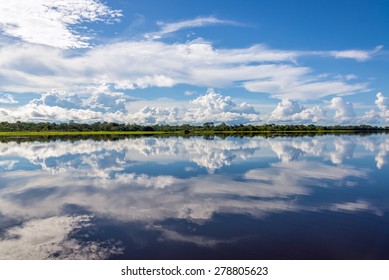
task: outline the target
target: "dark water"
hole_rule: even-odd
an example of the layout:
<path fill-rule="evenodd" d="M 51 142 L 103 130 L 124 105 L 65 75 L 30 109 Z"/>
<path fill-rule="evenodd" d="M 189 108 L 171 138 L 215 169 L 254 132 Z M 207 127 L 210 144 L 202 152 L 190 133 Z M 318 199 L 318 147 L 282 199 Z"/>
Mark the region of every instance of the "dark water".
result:
<path fill-rule="evenodd" d="M 0 141 L 0 259 L 389 259 L 389 169 L 388 165 L 389 135 L 338 136 L 251 138 L 226 137 L 158 138 L 149 137 L 108 140 L 98 139 L 35 141 L 12 139 Z"/>

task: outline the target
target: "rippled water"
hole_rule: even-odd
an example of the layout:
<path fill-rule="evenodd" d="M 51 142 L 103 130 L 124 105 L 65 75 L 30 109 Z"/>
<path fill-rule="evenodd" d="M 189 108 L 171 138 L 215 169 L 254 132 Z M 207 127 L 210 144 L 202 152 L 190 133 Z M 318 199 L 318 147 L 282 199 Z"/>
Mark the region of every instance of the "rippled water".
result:
<path fill-rule="evenodd" d="M 389 136 L 328 135 L 309 137 L 229 137 L 225 138 L 213 137 L 147 137 L 110 140 L 79 140 L 25 141 L 21 139 L 3 139 L 0 143 L 0 259 L 389 259 L 389 170 L 388 166 Z"/>

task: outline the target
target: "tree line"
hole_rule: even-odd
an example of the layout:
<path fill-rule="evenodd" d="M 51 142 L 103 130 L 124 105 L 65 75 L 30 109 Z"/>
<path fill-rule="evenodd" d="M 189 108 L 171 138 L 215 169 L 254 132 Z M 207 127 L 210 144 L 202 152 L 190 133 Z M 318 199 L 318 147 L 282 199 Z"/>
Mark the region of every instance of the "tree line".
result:
<path fill-rule="evenodd" d="M 264 124 L 256 125 L 248 124 L 230 125 L 225 123 L 215 124 L 212 122 L 207 122 L 201 125 L 184 124 L 178 125 L 161 124 L 151 125 L 126 124 L 122 123 L 106 122 L 97 122 L 89 124 L 85 123 L 77 123 L 73 121 L 68 123 L 32 122 L 22 122 L 18 121 L 13 123 L 7 122 L 0 122 L 0 132 L 16 132 L 20 131 L 42 132 L 46 131 L 73 132 L 106 131 L 117 131 L 140 132 L 145 131 L 150 132 L 154 131 L 165 132 L 182 132 L 186 133 L 201 132 L 244 132 L 293 131 L 337 131 L 341 130 L 348 131 L 389 131 L 389 127 L 382 127 L 367 125 L 333 125 L 329 126 L 308 124 L 309 125 L 297 124 Z"/>

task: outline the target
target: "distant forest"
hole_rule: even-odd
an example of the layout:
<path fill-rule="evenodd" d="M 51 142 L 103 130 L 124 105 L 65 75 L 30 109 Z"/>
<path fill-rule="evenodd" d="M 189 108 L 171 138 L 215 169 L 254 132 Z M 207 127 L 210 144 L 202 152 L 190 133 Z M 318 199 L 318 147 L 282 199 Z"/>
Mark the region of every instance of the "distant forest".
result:
<path fill-rule="evenodd" d="M 230 125 L 223 123 L 215 125 L 213 122 L 207 122 L 201 125 L 192 125 L 188 124 L 176 125 L 163 124 L 151 125 L 143 125 L 118 123 L 98 122 L 89 124 L 81 123 L 77 123 L 72 121 L 68 123 L 57 123 L 41 122 L 37 123 L 29 122 L 17 122 L 13 123 L 5 122 L 0 122 L 0 132 L 83 132 L 94 132 L 103 131 L 112 132 L 116 131 L 125 132 L 173 132 L 193 133 L 208 132 L 257 132 L 286 131 L 290 132 L 297 131 L 325 132 L 338 131 L 361 131 L 359 132 L 389 131 L 389 127 L 382 127 L 366 125 L 339 125 L 327 126 L 310 124 L 306 125 L 265 124 L 257 125 Z"/>

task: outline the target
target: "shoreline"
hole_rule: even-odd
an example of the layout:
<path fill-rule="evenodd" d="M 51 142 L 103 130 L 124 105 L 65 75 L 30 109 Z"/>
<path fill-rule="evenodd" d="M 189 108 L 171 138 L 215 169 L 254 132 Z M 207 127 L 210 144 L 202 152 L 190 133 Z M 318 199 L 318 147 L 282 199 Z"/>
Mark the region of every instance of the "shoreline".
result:
<path fill-rule="evenodd" d="M 293 135 L 294 134 L 358 134 L 364 133 L 368 134 L 381 133 L 387 134 L 389 131 L 384 129 L 380 130 L 360 130 L 335 129 L 331 130 L 273 130 L 251 131 L 236 131 L 232 130 L 220 131 L 171 131 L 18 131 L 0 132 L 0 137 L 21 137 L 44 136 L 80 136 L 109 135 L 140 135 L 138 136 L 146 135 L 186 136 L 203 135 L 246 135 L 250 134 L 255 135 L 287 134 Z"/>

